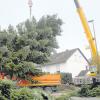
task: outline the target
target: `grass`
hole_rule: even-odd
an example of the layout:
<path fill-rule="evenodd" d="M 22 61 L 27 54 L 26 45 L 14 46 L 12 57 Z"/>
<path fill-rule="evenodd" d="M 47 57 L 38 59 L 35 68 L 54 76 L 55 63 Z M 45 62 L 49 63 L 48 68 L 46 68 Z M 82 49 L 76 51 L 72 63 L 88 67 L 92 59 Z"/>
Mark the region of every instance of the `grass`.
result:
<path fill-rule="evenodd" d="M 57 92 L 62 94 L 59 94 L 61 95 L 56 96 L 56 100 L 69 100 L 70 97 L 74 96 L 78 96 L 77 92 L 79 88 L 71 86 L 69 88 L 68 86 L 65 90 Z"/>
<path fill-rule="evenodd" d="M 73 96 L 77 96 L 77 92 L 76 91 L 68 90 L 69 91 L 65 91 L 65 93 L 64 93 L 60 96 L 55 99 L 57 100 L 69 100 L 69 98 Z"/>

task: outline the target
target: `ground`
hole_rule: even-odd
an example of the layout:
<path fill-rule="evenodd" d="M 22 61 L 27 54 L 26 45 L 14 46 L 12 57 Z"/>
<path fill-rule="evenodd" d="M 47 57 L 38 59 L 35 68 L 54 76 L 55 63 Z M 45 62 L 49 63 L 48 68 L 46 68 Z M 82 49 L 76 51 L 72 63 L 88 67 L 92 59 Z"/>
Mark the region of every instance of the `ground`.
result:
<path fill-rule="evenodd" d="M 71 99 L 69 100 L 100 100 L 100 98 L 94 97 L 87 98 L 77 97 L 71 97 Z"/>
<path fill-rule="evenodd" d="M 77 92 L 75 91 L 77 91 L 81 88 L 73 86 L 68 86 L 64 85 L 57 88 L 60 89 L 56 92 L 53 92 L 52 95 L 53 96 L 57 99 L 56 100 L 100 100 L 100 97 L 91 97 L 89 98 L 77 97 Z M 73 95 L 75 97 L 70 97 Z M 71 99 L 69 99 L 69 98 L 70 98 Z"/>
<path fill-rule="evenodd" d="M 79 89 L 78 88 L 74 86 L 70 85 L 69 86 L 65 85 L 62 85 L 58 87 L 58 91 L 57 92 L 53 92 L 51 95 L 53 96 L 58 100 L 62 99 L 61 100 L 63 100 L 64 97 L 65 99 L 66 94 L 68 96 L 75 91 Z M 59 99 L 58 99 L 58 98 L 59 98 Z"/>

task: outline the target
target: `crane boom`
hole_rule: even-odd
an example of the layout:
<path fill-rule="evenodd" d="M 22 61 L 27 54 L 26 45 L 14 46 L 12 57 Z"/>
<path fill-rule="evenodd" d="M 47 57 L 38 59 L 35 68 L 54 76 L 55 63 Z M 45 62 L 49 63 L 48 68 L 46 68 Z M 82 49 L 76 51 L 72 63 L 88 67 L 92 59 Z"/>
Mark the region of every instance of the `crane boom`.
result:
<path fill-rule="evenodd" d="M 95 42 L 92 35 L 91 31 L 89 27 L 88 22 L 81 7 L 78 0 L 74 0 L 78 13 L 81 21 L 86 34 L 86 36 L 88 40 L 91 50 L 92 58 L 93 60 L 97 55 L 97 51 Z"/>

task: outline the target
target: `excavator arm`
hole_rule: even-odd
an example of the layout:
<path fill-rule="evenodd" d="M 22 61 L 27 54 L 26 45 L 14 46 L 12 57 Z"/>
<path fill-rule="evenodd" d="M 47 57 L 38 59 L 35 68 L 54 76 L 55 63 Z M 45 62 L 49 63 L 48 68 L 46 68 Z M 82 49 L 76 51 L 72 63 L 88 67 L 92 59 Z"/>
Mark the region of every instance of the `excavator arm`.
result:
<path fill-rule="evenodd" d="M 78 0 L 74 0 L 78 13 L 82 23 L 84 30 L 86 34 L 86 36 L 90 46 L 92 55 L 92 58 L 95 58 L 97 54 L 97 52 L 95 42 L 94 40 L 91 32 L 87 21 L 83 11 L 80 5 Z"/>
<path fill-rule="evenodd" d="M 77 10 L 78 13 L 82 24 L 86 35 L 86 37 L 88 41 L 91 51 L 92 56 L 92 60 L 96 59 L 97 55 L 98 55 L 96 45 L 91 32 L 90 28 L 88 24 L 88 22 L 83 11 L 82 7 L 80 5 L 78 0 L 74 0 Z M 100 72 L 98 67 L 95 65 L 97 70 L 96 71 L 98 74 Z M 90 65 L 90 69 L 92 69 L 93 65 L 92 68 Z M 91 75 L 89 76 L 92 76 L 92 72 Z M 95 75 L 93 76 L 96 76 L 96 72 Z"/>

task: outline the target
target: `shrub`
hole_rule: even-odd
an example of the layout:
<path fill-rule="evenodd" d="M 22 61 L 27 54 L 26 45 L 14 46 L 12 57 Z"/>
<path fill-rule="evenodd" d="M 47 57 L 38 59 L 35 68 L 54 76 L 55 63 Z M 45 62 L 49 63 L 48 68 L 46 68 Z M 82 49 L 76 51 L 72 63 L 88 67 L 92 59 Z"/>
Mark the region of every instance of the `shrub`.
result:
<path fill-rule="evenodd" d="M 54 99 L 49 93 L 39 89 L 33 89 L 33 93 L 38 95 L 38 94 L 42 96 L 43 100 L 54 100 Z M 38 100 L 38 99 L 37 98 L 37 100 Z M 41 100 L 42 100 L 42 99 L 41 98 Z"/>
<path fill-rule="evenodd" d="M 1 80 L 0 82 L 0 86 L 1 94 L 7 98 L 10 99 L 11 88 L 12 90 L 15 86 L 14 82 L 10 80 Z M 0 98 L 0 100 L 1 100 L 1 99 Z"/>
<path fill-rule="evenodd" d="M 19 88 L 19 89 L 14 86 L 16 86 L 14 82 L 10 80 L 4 80 L 0 81 L 0 92 L 1 92 L 0 96 L 0 100 L 54 100 L 52 96 L 49 96 L 51 95 L 47 93 L 40 89 L 36 89 L 24 88 Z"/>
<path fill-rule="evenodd" d="M 100 96 L 100 87 L 96 87 L 92 89 L 91 90 L 91 86 L 85 86 L 87 85 L 83 86 L 79 92 L 78 91 L 79 95 L 79 96 L 90 97 Z"/>
<path fill-rule="evenodd" d="M 70 83 L 68 84 L 72 83 L 72 74 L 70 73 L 61 73 L 61 80 L 62 84 L 63 84 Z"/>
<path fill-rule="evenodd" d="M 89 96 L 89 86 L 83 85 L 85 86 L 81 86 L 83 87 L 79 90 L 78 94 L 79 92 L 79 96 L 84 96 L 85 97 Z"/>
<path fill-rule="evenodd" d="M 100 87 L 97 87 L 93 88 L 93 89 L 89 91 L 90 96 L 94 97 L 95 96 L 100 96 Z"/>
<path fill-rule="evenodd" d="M 0 94 L 0 100 L 7 100 L 5 97 Z"/>
<path fill-rule="evenodd" d="M 21 89 L 16 89 L 12 91 L 11 96 L 11 100 L 53 100 L 53 99 L 50 95 L 39 89 L 35 89 L 23 88 L 19 88 Z"/>
<path fill-rule="evenodd" d="M 11 99 L 12 100 L 33 100 L 34 99 L 34 95 L 33 95 L 31 90 L 27 88 L 22 88 L 18 89 L 12 90 L 11 97 L 10 95 Z"/>

